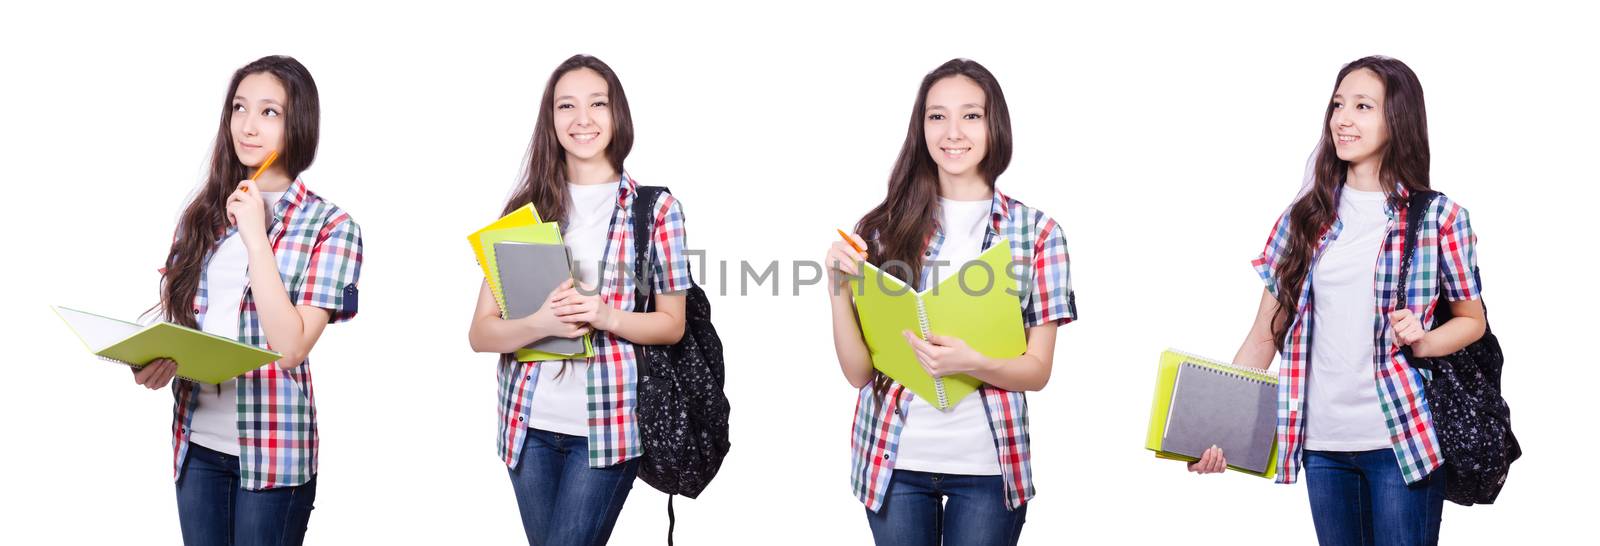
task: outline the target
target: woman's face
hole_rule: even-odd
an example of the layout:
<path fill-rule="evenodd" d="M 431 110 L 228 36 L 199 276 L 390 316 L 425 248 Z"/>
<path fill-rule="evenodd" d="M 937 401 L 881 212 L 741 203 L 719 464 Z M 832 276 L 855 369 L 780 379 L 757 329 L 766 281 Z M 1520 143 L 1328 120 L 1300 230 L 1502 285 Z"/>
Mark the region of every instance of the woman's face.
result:
<path fill-rule="evenodd" d="M 592 69 L 582 68 L 566 72 L 555 84 L 554 113 L 554 127 L 559 143 L 570 157 L 580 160 L 592 160 L 603 155 L 612 137 L 612 119 L 609 107 L 608 86 L 604 78 Z"/>
<path fill-rule="evenodd" d="M 282 149 L 285 142 L 285 129 L 287 94 L 283 85 L 276 77 L 268 73 L 249 74 L 240 81 L 233 98 L 230 120 L 230 129 L 234 151 L 240 162 L 247 167 L 258 167 L 271 152 Z"/>
<path fill-rule="evenodd" d="M 1329 120 L 1329 129 L 1334 139 L 1335 150 L 1339 159 L 1355 164 L 1359 164 L 1374 160 L 1381 161 L 1389 135 L 1384 109 L 1385 88 L 1380 78 L 1372 70 L 1363 68 L 1349 73 L 1339 84 L 1332 99 L 1332 110 Z"/>
<path fill-rule="evenodd" d="M 942 175 L 956 177 L 975 175 L 987 151 L 988 137 L 988 124 L 985 118 L 986 95 L 976 82 L 965 76 L 950 76 L 935 82 L 925 98 L 924 126 L 926 145 Z"/>

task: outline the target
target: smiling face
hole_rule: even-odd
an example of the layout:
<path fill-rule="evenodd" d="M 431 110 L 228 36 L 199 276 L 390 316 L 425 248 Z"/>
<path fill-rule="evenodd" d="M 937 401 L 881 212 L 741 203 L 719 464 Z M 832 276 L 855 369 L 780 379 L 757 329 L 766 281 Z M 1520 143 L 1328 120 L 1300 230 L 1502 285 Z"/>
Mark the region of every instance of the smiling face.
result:
<path fill-rule="evenodd" d="M 1329 129 L 1333 138 L 1338 159 L 1355 164 L 1381 160 L 1389 138 L 1389 130 L 1385 112 L 1385 87 L 1378 75 L 1370 69 L 1364 68 L 1348 73 L 1339 84 L 1332 99 L 1332 110 L 1329 117 Z"/>
<path fill-rule="evenodd" d="M 567 72 L 555 84 L 553 121 L 557 139 L 570 159 L 580 161 L 592 161 L 603 156 L 612 138 L 612 119 L 607 81 L 596 71 L 585 67 Z"/>
<path fill-rule="evenodd" d="M 925 98 L 924 135 L 927 148 L 943 177 L 966 177 L 979 175 L 979 165 L 986 155 L 989 138 L 985 107 L 986 96 L 981 87 L 973 80 L 964 76 L 950 76 L 935 82 Z"/>
<path fill-rule="evenodd" d="M 285 141 L 285 129 L 287 92 L 279 79 L 268 73 L 255 73 L 247 76 L 240 81 L 233 98 L 230 120 L 230 129 L 234 151 L 241 164 L 247 167 L 257 167 L 273 151 L 283 149 Z"/>

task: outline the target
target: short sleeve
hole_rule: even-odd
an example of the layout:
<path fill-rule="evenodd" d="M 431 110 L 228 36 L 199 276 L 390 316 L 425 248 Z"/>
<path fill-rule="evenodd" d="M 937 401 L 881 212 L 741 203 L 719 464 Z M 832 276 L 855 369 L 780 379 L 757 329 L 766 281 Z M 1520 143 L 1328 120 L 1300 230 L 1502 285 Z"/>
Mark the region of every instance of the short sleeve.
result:
<path fill-rule="evenodd" d="M 358 310 L 358 290 L 357 285 L 361 269 L 363 248 L 359 226 L 346 215 L 341 215 L 330 227 L 324 227 L 325 234 L 319 237 L 317 243 L 311 250 L 306 269 L 292 293 L 297 305 L 310 305 L 330 311 L 330 322 L 342 322 L 354 317 Z"/>
<path fill-rule="evenodd" d="M 1260 255 L 1250 262 L 1272 295 L 1277 296 L 1278 284 L 1275 275 L 1277 264 L 1290 243 L 1289 222 L 1290 210 L 1285 210 L 1276 221 Z"/>
<path fill-rule="evenodd" d="M 1443 209 L 1438 211 L 1439 225 L 1439 268 L 1445 297 L 1451 301 L 1461 301 L 1477 299 L 1482 294 L 1476 270 L 1476 258 L 1475 251 L 1476 237 L 1471 228 L 1467 210 L 1451 201 L 1441 199 Z"/>
<path fill-rule="evenodd" d="M 661 294 L 681 292 L 691 287 L 692 281 L 687 253 L 684 215 L 679 201 L 670 194 L 662 192 L 655 214 L 651 248 L 654 254 L 653 285 L 654 293 Z"/>
<path fill-rule="evenodd" d="M 1058 223 L 1046 218 L 1034 243 L 1031 286 L 1023 314 L 1025 327 L 1029 328 L 1049 323 L 1064 325 L 1077 319 L 1077 311 L 1070 276 L 1070 261 L 1066 240 Z"/>

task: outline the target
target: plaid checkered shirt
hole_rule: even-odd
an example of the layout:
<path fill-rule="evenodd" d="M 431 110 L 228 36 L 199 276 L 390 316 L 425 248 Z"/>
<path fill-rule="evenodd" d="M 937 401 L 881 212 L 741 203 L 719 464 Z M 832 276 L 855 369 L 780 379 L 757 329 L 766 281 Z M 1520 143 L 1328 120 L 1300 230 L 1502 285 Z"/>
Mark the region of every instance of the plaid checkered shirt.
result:
<path fill-rule="evenodd" d="M 304 182 L 297 178 L 274 205 L 266 232 L 288 297 L 296 305 L 309 305 L 329 310 L 332 323 L 348 320 L 357 313 L 357 285 L 362 261 L 361 229 L 345 212 L 306 189 Z M 303 485 L 317 473 L 318 439 L 311 363 L 309 359 L 293 369 L 283 370 L 273 363 L 242 375 L 236 382 L 241 486 L 249 491 Z M 173 424 L 174 478 L 179 476 L 189 445 L 191 424 L 203 386 L 182 379 L 171 384 L 175 399 Z M 247 285 L 239 311 L 239 342 L 269 348 L 251 291 Z M 203 323 L 208 310 L 207 283 L 203 272 L 194 303 L 197 323 Z M 235 232 L 231 227 L 219 240 Z"/>
<path fill-rule="evenodd" d="M 1387 204 L 1388 230 L 1376 260 L 1374 285 L 1377 301 L 1373 322 L 1375 386 L 1391 437 L 1393 452 L 1407 484 L 1420 480 L 1444 463 L 1422 387 L 1429 372 L 1411 367 L 1393 340 L 1388 314 L 1396 304 L 1396 290 L 1407 222 L 1407 208 Z M 1407 305 L 1425 327 L 1431 323 L 1441 286 L 1449 302 L 1480 298 L 1480 286 L 1474 273 L 1476 238 L 1471 229 L 1466 210 L 1442 195 L 1432 201 L 1423 219 L 1407 284 Z M 1280 355 L 1278 426 L 1278 483 L 1295 483 L 1301 466 L 1306 426 L 1305 403 L 1311 354 L 1311 315 L 1314 303 L 1310 295 L 1312 281 L 1310 273 L 1299 290 L 1298 307 Z M 1261 255 L 1251 263 L 1274 296 L 1278 289 L 1275 274 L 1277 263 L 1291 242 L 1287 210 L 1278 219 Z M 1324 251 L 1339 235 L 1343 224 L 1337 220 L 1324 229 L 1309 271 L 1313 272 Z M 1409 198 L 1409 192 L 1400 187 L 1401 203 Z"/>
<path fill-rule="evenodd" d="M 1065 324 L 1077 318 L 1074 293 L 1071 288 L 1067 244 L 1058 224 L 1040 212 L 995 190 L 992 200 L 991 221 L 982 246 L 986 250 L 997 238 L 1009 241 L 1013 261 L 1033 266 L 1020 268 L 1019 302 L 1026 328 L 1048 323 Z M 874 513 L 882 507 L 894 469 L 899 440 L 914 393 L 893 380 L 881 398 L 870 383 L 859 391 L 851 439 L 853 489 L 859 499 Z M 996 446 L 1008 509 L 1014 509 L 1026 503 L 1035 493 L 1031 475 L 1031 458 L 1025 394 L 985 385 L 979 390 Z M 945 238 L 941 227 L 930 240 L 924 257 L 936 257 Z M 921 286 L 932 286 L 935 268 L 923 267 Z M 1001 273 L 997 278 L 1010 278 Z"/>
<path fill-rule="evenodd" d="M 531 362 L 501 362 L 498 371 L 498 404 L 499 430 L 497 445 L 502 460 L 511 468 L 516 466 L 527 431 L 540 366 L 569 364 L 571 370 L 583 370 L 587 376 L 589 465 L 595 468 L 608 467 L 642 455 L 636 414 L 636 349 L 633 343 L 605 331 L 596 331 L 593 335 L 594 357 L 578 360 Z M 600 298 L 619 311 L 632 312 L 635 306 L 635 292 L 632 205 L 637 193 L 637 183 L 624 172 L 618 186 L 617 204 L 610 222 L 605 252 L 606 260 L 601 275 Z M 653 288 L 657 295 L 690 289 L 691 281 L 685 240 L 684 217 L 680 203 L 670 194 L 662 192 L 656 203 L 651 248 L 654 255 Z"/>

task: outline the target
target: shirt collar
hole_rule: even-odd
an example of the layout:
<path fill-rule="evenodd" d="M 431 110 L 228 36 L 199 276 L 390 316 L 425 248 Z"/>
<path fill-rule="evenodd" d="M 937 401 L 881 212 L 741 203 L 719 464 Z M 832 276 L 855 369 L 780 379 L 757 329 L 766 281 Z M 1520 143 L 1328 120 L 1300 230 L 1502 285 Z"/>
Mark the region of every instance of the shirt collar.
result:
<path fill-rule="evenodd" d="M 621 172 L 618 190 L 618 202 L 619 206 L 624 206 L 637 195 L 637 183 L 625 172 Z"/>
<path fill-rule="evenodd" d="M 299 208 L 306 200 L 308 192 L 303 181 L 297 177 L 286 189 L 283 195 L 273 206 L 273 222 L 281 221 L 291 209 Z"/>
<path fill-rule="evenodd" d="M 1385 212 L 1391 218 L 1395 218 L 1398 213 L 1398 208 L 1409 202 L 1411 192 L 1402 184 L 1397 182 L 1395 185 L 1395 190 L 1396 199 L 1392 200 L 1385 200 Z"/>
<path fill-rule="evenodd" d="M 1010 198 L 997 189 L 994 189 L 991 207 L 991 216 L 993 219 L 997 230 L 1002 220 L 1009 220 L 1012 201 Z"/>

